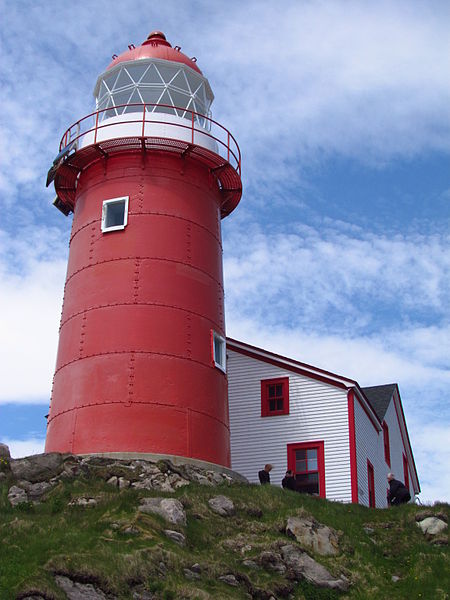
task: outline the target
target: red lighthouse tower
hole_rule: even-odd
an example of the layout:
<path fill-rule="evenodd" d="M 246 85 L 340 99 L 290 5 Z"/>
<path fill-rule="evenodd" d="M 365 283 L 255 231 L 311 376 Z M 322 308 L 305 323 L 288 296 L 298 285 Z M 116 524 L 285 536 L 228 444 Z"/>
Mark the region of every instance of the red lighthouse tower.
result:
<path fill-rule="evenodd" d="M 140 47 L 129 46 L 129 50 L 115 57 L 95 85 L 96 111 L 74 124 L 63 136 L 59 152 L 49 173 L 47 186 L 53 179 L 57 196 L 54 203 L 65 215 L 74 212 L 57 359 L 48 424 L 46 451 L 70 452 L 78 454 L 126 452 L 184 456 L 230 467 L 221 235 L 220 221 L 237 206 L 242 193 L 239 147 L 231 134 L 211 117 L 212 89 L 195 62 L 169 43 L 162 32 L 153 32 Z"/>

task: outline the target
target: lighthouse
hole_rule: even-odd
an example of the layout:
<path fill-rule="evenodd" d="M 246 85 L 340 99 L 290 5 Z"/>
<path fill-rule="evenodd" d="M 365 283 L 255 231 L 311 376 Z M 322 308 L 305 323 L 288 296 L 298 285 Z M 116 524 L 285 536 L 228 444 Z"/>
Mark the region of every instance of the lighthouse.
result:
<path fill-rule="evenodd" d="M 65 216 L 73 213 L 70 247 L 45 450 L 78 454 L 132 454 L 184 457 L 230 467 L 222 257 L 221 222 L 238 204 L 242 194 L 240 150 L 232 134 L 211 116 L 212 90 L 195 59 L 184 54 L 178 46 L 172 47 L 162 32 L 155 31 L 139 46 L 132 45 L 113 60 L 97 80 L 94 91 L 96 106 L 93 112 L 77 121 L 63 135 L 59 150 L 47 177 L 47 186 L 53 181 L 56 193 L 54 204 Z"/>

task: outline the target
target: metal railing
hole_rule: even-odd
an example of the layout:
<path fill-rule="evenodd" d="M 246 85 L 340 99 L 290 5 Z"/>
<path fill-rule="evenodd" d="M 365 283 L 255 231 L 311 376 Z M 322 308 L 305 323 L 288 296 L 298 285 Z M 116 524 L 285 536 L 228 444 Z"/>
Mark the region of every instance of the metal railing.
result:
<path fill-rule="evenodd" d="M 137 103 L 119 105 L 96 111 L 75 122 L 64 134 L 60 143 L 60 153 L 69 146 L 75 147 L 80 146 L 84 137 L 93 133 L 92 144 L 100 143 L 99 133 L 107 128 L 135 123 L 141 124 L 138 138 L 165 137 L 160 135 L 153 136 L 146 133 L 146 125 L 159 124 L 189 131 L 187 138 L 179 141 L 205 147 L 201 142 L 202 137 L 210 138 L 218 144 L 219 155 L 226 160 L 241 176 L 241 155 L 239 147 L 233 135 L 219 123 L 206 115 L 188 109 L 164 104 Z M 158 108 L 183 111 L 189 117 L 181 117 L 175 121 L 165 120 L 161 118 L 155 119 L 155 115 L 171 114 L 171 116 L 178 116 L 175 114 L 157 111 Z M 120 115 L 114 116 L 114 120 L 107 115 L 111 110 L 133 107 L 140 110 L 125 112 Z M 208 123 L 209 128 L 203 128 L 197 124 L 200 119 Z M 139 117 L 135 119 L 125 118 L 118 118 L 125 115 L 129 116 L 136 113 Z M 169 136 L 169 139 L 180 139 L 175 136 Z M 121 137 L 119 132 L 117 137 Z"/>

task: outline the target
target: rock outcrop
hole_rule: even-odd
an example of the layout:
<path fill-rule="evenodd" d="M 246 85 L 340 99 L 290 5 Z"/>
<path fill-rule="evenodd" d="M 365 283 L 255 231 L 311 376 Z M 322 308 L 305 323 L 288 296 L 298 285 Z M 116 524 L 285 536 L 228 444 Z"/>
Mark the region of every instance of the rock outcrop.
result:
<path fill-rule="evenodd" d="M 0 456 L 5 469 L 10 469 L 14 482 L 9 491 L 8 496 L 12 505 L 29 502 L 36 504 L 62 479 L 71 479 L 81 476 L 95 476 L 120 489 L 132 488 L 146 490 L 156 490 L 162 492 L 173 493 L 179 488 L 194 482 L 212 487 L 222 484 L 229 484 L 246 481 L 243 477 L 228 470 L 220 471 L 209 470 L 193 464 L 174 465 L 170 460 L 153 461 L 140 459 L 124 460 L 99 456 L 90 456 L 84 457 L 68 454 L 51 453 L 35 455 L 19 459 L 11 459 L 8 447 L 2 443 L 0 447 Z"/>

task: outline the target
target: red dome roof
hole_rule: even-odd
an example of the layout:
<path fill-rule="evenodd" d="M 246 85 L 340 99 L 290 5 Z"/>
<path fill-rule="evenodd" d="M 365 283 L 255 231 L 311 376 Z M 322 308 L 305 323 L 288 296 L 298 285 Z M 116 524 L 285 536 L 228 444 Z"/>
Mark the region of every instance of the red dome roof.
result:
<path fill-rule="evenodd" d="M 148 36 L 147 40 L 143 42 L 141 46 L 136 47 L 132 47 L 115 58 L 108 66 L 106 70 L 110 69 L 121 62 L 137 60 L 148 58 L 155 58 L 182 63 L 187 65 L 199 73 L 202 74 L 195 61 L 190 58 L 180 51 L 178 47 L 172 48 L 171 44 L 166 40 L 166 36 L 161 31 L 154 31 Z"/>

